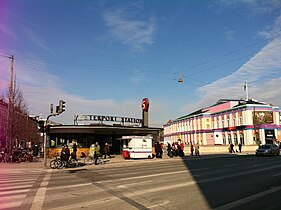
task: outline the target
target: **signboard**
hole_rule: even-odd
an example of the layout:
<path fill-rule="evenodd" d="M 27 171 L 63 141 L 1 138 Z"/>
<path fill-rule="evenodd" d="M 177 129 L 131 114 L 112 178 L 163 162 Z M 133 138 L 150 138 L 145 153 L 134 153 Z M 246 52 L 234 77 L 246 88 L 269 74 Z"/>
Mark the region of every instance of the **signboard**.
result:
<path fill-rule="evenodd" d="M 273 122 L 273 112 L 267 111 L 257 111 L 253 112 L 254 125 L 255 124 L 272 124 Z"/>
<path fill-rule="evenodd" d="M 148 98 L 144 98 L 142 101 L 142 110 L 144 111 L 148 111 L 149 107 L 149 102 Z"/>
<path fill-rule="evenodd" d="M 140 124 L 142 123 L 142 119 L 135 118 L 123 117 L 111 116 L 93 115 L 74 115 L 74 120 L 75 122 L 80 121 L 91 121 L 108 122 L 118 122 L 125 123 Z"/>

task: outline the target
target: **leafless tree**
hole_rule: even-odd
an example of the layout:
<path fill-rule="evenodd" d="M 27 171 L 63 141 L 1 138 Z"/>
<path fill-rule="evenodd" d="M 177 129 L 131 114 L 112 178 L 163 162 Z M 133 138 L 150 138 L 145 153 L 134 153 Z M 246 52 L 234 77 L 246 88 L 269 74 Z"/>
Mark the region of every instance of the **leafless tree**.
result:
<path fill-rule="evenodd" d="M 11 133 L 12 137 L 11 138 L 12 142 L 10 142 L 12 146 L 16 146 L 20 145 L 26 147 L 25 142 L 30 142 L 28 141 L 34 142 L 38 141 L 39 137 L 38 132 L 37 121 L 29 117 L 28 108 L 27 104 L 24 99 L 23 94 L 18 85 L 15 84 L 13 93 L 12 98 L 13 96 L 13 104 L 9 107 L 12 109 L 11 113 L 11 119 L 7 121 L 8 117 L 9 89 L 7 89 L 2 100 L 2 110 L 0 113 L 0 124 L 2 123 L 4 127 L 3 131 L 6 135 L 9 127 L 11 129 Z M 10 125 L 7 123 L 11 123 Z M 6 136 L 7 139 L 7 134 Z"/>

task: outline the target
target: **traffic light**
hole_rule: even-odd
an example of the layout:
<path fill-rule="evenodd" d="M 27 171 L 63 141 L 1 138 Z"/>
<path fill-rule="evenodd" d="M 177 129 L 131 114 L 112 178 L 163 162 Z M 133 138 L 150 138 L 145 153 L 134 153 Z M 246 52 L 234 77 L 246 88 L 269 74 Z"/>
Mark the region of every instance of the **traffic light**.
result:
<path fill-rule="evenodd" d="M 46 124 L 45 127 L 45 132 L 48 133 L 50 132 L 50 125 Z"/>
<path fill-rule="evenodd" d="M 66 102 L 62 100 L 60 100 L 59 103 L 59 108 L 58 113 L 60 114 L 65 111 L 65 104 Z"/>
<path fill-rule="evenodd" d="M 42 120 L 41 120 L 39 121 L 38 122 L 38 132 L 43 133 L 45 129 L 44 128 L 44 123 L 46 123 Z"/>

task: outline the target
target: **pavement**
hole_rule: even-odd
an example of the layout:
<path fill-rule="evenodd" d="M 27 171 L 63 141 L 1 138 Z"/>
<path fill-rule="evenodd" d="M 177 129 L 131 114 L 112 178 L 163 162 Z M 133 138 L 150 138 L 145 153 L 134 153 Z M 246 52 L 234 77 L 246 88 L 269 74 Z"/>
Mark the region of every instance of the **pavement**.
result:
<path fill-rule="evenodd" d="M 183 159 L 189 161 L 194 161 L 200 159 L 228 158 L 230 157 L 241 156 L 254 155 L 254 152 L 244 152 L 240 153 L 221 153 L 213 154 L 215 153 L 207 154 L 202 154 L 200 157 L 196 156 L 192 156 L 189 154 L 183 157 L 178 157 L 170 158 L 164 153 L 162 159 L 158 158 L 148 159 L 125 159 L 120 155 L 112 155 L 112 158 L 108 158 L 104 160 L 105 164 L 99 165 L 92 164 L 88 159 L 79 159 L 78 161 L 85 164 L 85 165 L 78 167 L 79 168 L 92 169 L 101 167 L 104 168 L 114 167 L 127 166 L 139 164 L 150 164 L 160 162 L 169 161 L 173 162 L 174 161 L 178 161 Z M 18 163 L 0 163 L 0 170 L 4 169 L 15 170 L 19 169 L 24 170 L 33 170 L 42 171 L 49 170 L 50 168 L 49 164 L 52 159 L 47 159 L 47 167 L 44 167 L 44 159 L 35 157 L 34 162 Z M 60 169 L 63 170 L 78 170 L 75 168 L 70 168 L 68 169 Z M 58 169 L 50 169 L 55 171 Z"/>

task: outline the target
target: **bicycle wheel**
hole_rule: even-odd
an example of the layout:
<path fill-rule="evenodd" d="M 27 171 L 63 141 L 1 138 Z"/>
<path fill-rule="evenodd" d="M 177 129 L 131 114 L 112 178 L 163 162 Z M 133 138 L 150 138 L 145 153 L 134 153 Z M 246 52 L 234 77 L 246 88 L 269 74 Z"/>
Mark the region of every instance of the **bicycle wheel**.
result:
<path fill-rule="evenodd" d="M 54 169 L 58 168 L 58 164 L 57 160 L 53 160 L 51 161 L 50 162 L 50 168 Z"/>
<path fill-rule="evenodd" d="M 61 168 L 65 167 L 65 162 L 61 160 L 57 160 L 57 168 L 59 169 L 63 169 Z"/>
<path fill-rule="evenodd" d="M 71 159 L 70 162 L 71 167 L 78 167 L 78 161 L 75 159 Z"/>

